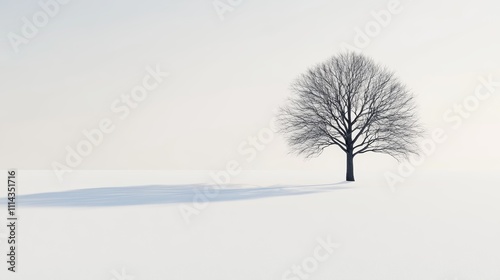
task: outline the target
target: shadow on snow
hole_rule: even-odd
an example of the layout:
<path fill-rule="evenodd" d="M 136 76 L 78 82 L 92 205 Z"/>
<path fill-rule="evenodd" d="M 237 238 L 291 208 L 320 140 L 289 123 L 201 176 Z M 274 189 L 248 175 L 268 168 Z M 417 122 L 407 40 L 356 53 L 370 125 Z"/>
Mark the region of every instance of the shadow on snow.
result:
<path fill-rule="evenodd" d="M 20 207 L 101 207 L 162 204 L 181 203 L 192 203 L 196 195 L 203 196 L 204 193 L 208 194 L 208 200 L 213 202 L 255 199 L 285 196 L 310 194 L 342 189 L 347 189 L 348 182 L 341 182 L 330 184 L 291 186 L 282 186 L 278 185 L 267 187 L 246 187 L 239 185 L 233 185 L 221 187 L 216 195 L 213 195 L 214 191 L 213 185 L 206 184 L 176 185 L 157 185 L 122 187 L 110 187 L 86 189 L 57 192 L 23 195 L 17 196 L 17 205 Z M 6 197 L 0 199 L 0 204 L 6 205 Z"/>

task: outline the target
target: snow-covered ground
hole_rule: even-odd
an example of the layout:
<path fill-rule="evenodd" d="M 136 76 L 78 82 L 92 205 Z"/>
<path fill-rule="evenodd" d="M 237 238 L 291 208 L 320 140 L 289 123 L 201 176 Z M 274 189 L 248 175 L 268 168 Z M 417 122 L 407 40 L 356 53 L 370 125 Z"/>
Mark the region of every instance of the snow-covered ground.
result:
<path fill-rule="evenodd" d="M 226 185 L 206 203 L 200 194 L 194 204 L 195 193 L 203 194 L 205 184 L 150 184 L 146 186 L 101 188 L 74 190 L 61 189 L 37 195 L 34 189 L 21 194 L 19 209 L 19 258 L 17 274 L 8 273 L 5 268 L 0 270 L 0 279 L 47 280 L 161 280 L 165 279 L 196 280 L 200 279 L 229 280 L 311 279 L 422 280 L 500 279 L 500 192 L 497 175 L 441 172 L 418 172 L 394 189 L 389 188 L 381 175 L 360 177 L 355 184 L 332 180 L 328 174 L 295 180 L 302 175 L 294 173 L 280 173 L 268 177 L 266 184 Z M 5 240 L 1 240 L 2 260 L 5 254 Z"/>

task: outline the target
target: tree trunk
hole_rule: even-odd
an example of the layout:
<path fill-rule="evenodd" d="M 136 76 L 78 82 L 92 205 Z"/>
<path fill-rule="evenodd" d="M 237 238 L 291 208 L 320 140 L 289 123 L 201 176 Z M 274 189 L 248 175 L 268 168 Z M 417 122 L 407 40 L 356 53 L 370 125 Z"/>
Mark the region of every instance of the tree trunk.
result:
<path fill-rule="evenodd" d="M 352 150 L 348 150 L 346 154 L 347 159 L 346 170 L 346 181 L 355 181 L 354 176 L 354 166 L 353 161 L 354 159 L 353 152 Z"/>

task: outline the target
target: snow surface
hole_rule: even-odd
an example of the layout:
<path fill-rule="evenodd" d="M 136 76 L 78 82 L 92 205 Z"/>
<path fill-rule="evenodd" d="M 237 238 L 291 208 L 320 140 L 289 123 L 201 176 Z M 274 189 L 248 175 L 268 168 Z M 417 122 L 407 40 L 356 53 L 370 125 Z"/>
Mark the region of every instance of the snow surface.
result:
<path fill-rule="evenodd" d="M 333 181 L 326 176 L 306 179 L 309 183 L 292 184 L 288 178 L 270 178 L 267 185 L 226 185 L 214 199 L 187 223 L 179 211 L 184 206 L 193 206 L 192 201 L 196 190 L 202 190 L 205 184 L 153 184 L 131 187 L 99 187 L 76 190 L 61 190 L 48 193 L 22 194 L 19 200 L 19 260 L 18 273 L 14 275 L 4 268 L 0 270 L 0 279 L 53 280 L 120 280 L 124 279 L 147 280 L 173 279 L 186 280 L 210 279 L 217 280 L 245 280 L 302 279 L 285 273 L 295 265 L 299 265 L 315 256 L 315 250 L 320 244 L 318 239 L 330 239 L 339 246 L 308 275 L 308 279 L 329 280 L 335 279 L 404 280 L 500 279 L 500 194 L 497 175 L 436 172 L 418 172 L 394 189 L 389 188 L 381 175 L 362 178 L 355 183 Z M 5 238 L 0 244 L 4 264 Z"/>

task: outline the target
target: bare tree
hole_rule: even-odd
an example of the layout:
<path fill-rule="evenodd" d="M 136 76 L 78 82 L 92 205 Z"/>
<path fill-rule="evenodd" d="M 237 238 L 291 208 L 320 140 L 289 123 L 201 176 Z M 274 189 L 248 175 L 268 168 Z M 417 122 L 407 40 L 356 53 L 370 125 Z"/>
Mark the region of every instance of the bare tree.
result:
<path fill-rule="evenodd" d="M 394 74 L 365 56 L 354 53 L 345 53 L 334 57 L 310 69 L 299 77 L 292 85 L 293 96 L 285 107 L 281 109 L 278 117 L 281 131 L 285 136 L 292 152 L 309 157 L 318 156 L 326 148 L 330 146 L 337 146 L 346 153 L 346 181 L 354 181 L 354 156 L 369 152 L 385 153 L 399 160 L 417 152 L 417 140 L 422 131 L 418 123 L 413 96 Z"/>

